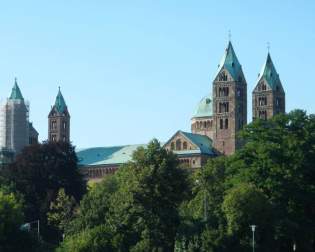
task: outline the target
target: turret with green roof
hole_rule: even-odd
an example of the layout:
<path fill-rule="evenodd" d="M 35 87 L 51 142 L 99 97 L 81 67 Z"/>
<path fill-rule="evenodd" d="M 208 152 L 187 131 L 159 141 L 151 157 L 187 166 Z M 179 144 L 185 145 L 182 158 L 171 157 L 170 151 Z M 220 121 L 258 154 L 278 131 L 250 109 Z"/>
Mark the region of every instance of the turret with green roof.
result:
<path fill-rule="evenodd" d="M 9 98 L 11 100 L 24 100 L 24 99 L 21 92 L 19 87 L 17 83 L 17 78 L 15 78 L 15 82 L 11 92 L 11 94 Z"/>
<path fill-rule="evenodd" d="M 256 85 L 262 80 L 265 80 L 266 84 L 273 90 L 280 89 L 284 90 L 283 89 L 279 76 L 279 75 L 276 70 L 273 63 L 269 52 L 268 52 L 266 60 L 262 67 L 260 72 L 258 76 L 258 79 Z"/>
<path fill-rule="evenodd" d="M 55 103 L 50 112 L 48 116 L 49 122 L 48 137 L 49 141 L 56 142 L 69 142 L 70 140 L 70 115 L 64 98 L 59 87 L 58 93 L 55 100 Z"/>
<path fill-rule="evenodd" d="M 284 89 L 280 80 L 279 75 L 276 70 L 272 60 L 269 51 L 257 79 L 253 93 L 253 119 L 259 118 L 264 120 L 269 119 L 275 115 L 281 113 L 285 113 L 285 94 Z"/>
<path fill-rule="evenodd" d="M 65 101 L 59 87 L 58 93 L 56 97 L 55 104 L 56 105 L 54 105 L 56 109 L 59 113 L 63 113 L 67 108 Z"/>
<path fill-rule="evenodd" d="M 217 79 L 218 74 L 224 69 L 229 73 L 234 80 L 237 80 L 242 73 L 242 68 L 240 63 L 239 62 L 232 45 L 231 40 L 230 42 L 229 40 L 228 45 L 222 58 L 221 59 L 219 66 L 218 64 L 218 69 L 215 75 Z"/>

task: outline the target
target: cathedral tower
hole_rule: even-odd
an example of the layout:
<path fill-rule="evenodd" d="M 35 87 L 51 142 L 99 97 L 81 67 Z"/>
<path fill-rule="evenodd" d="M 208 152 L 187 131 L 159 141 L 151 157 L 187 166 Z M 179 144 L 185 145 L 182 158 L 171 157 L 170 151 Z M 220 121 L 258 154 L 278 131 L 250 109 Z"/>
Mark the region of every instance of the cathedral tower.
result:
<path fill-rule="evenodd" d="M 269 53 L 268 52 L 267 58 L 258 76 L 257 82 L 252 94 L 253 120 L 257 118 L 264 119 L 268 119 L 279 113 L 285 113 L 285 93 L 283 88 L 278 74 L 274 66 Z"/>
<path fill-rule="evenodd" d="M 247 84 L 240 64 L 234 51 L 231 41 L 230 40 L 218 68 L 213 84 L 213 111 L 215 132 L 213 140 L 214 140 L 214 148 L 222 154 L 229 155 L 234 153 L 235 151 L 241 144 L 237 137 L 238 132 L 247 122 Z"/>
<path fill-rule="evenodd" d="M 28 120 L 29 112 L 29 106 L 25 101 L 23 97 L 20 89 L 17 83 L 16 79 L 10 96 L 5 103 L 1 105 L 0 112 L 0 145 L 1 149 L 6 149 L 11 151 L 16 154 L 20 153 L 23 148 L 29 144 L 29 118 Z"/>
<path fill-rule="evenodd" d="M 67 108 L 65 101 L 59 87 L 59 90 L 56 98 L 55 103 L 50 112 L 48 116 L 48 122 L 49 120 L 48 129 L 49 127 L 48 133 L 48 137 L 49 141 L 56 142 L 62 141 L 65 142 L 70 142 L 70 115 Z"/>

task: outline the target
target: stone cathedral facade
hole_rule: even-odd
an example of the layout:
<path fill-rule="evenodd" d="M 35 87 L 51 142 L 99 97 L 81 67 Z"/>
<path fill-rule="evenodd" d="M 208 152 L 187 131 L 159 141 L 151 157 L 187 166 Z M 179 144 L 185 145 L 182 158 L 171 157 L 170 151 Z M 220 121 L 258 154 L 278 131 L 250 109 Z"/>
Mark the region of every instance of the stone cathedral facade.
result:
<path fill-rule="evenodd" d="M 242 142 L 238 138 L 238 133 L 247 123 L 247 82 L 240 63 L 233 48 L 231 41 L 229 41 L 211 84 L 209 86 L 209 94 L 202 98 L 198 104 L 194 113 L 191 119 L 191 132 L 178 131 L 164 144 L 164 148 L 175 153 L 182 164 L 193 169 L 202 167 L 207 161 L 207 159 L 220 155 L 231 155 L 242 146 Z M 285 113 L 285 93 L 278 74 L 271 59 L 269 52 L 258 77 L 252 95 L 253 120 L 258 119 L 266 120 L 279 113 Z M 77 152 L 80 164 L 81 172 L 89 179 L 96 180 L 106 175 L 106 174 L 115 172 L 119 166 L 131 160 L 132 153 L 140 146 L 146 145 L 126 145 L 125 146 L 99 147 L 82 149 Z"/>
<path fill-rule="evenodd" d="M 220 155 L 231 155 L 244 144 L 238 138 L 238 133 L 247 123 L 247 82 L 240 63 L 233 48 L 231 41 L 229 41 L 210 85 L 208 94 L 200 100 L 191 119 L 191 132 L 186 132 L 179 130 L 163 144 L 164 148 L 176 154 L 181 164 L 193 169 L 202 167 L 208 159 Z M 28 103 L 25 102 L 16 80 L 11 95 L 4 104 L 0 104 L 0 165 L 12 162 L 16 154 L 20 153 L 25 146 L 38 142 L 38 133 L 28 119 L 29 109 Z M 258 77 L 254 84 L 255 88 L 252 92 L 252 108 L 253 120 L 259 119 L 266 120 L 280 113 L 285 113 L 285 92 L 269 52 Z M 115 172 L 119 166 L 128 162 L 132 159 L 133 152 L 140 146 L 145 147 L 146 145 L 128 145 L 105 147 L 93 147 L 77 150 L 80 171 L 84 174 L 87 179 L 99 179 L 107 174 Z M 71 142 L 70 135 L 70 115 L 64 98 L 59 88 L 55 101 L 48 115 L 48 140 L 52 142 Z"/>

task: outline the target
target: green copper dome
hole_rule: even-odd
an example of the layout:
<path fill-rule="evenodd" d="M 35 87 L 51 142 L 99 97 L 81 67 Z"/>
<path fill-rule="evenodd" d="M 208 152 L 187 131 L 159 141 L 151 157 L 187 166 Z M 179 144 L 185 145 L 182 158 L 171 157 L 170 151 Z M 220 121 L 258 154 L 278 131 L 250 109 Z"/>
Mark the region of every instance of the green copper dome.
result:
<path fill-rule="evenodd" d="M 237 80 L 241 71 L 241 66 L 234 51 L 231 41 L 229 41 L 228 45 L 218 67 L 218 69 L 216 75 L 216 77 L 223 68 L 224 68 L 227 70 L 234 80 Z"/>
<path fill-rule="evenodd" d="M 211 95 L 208 95 L 201 99 L 201 100 L 198 104 L 196 108 L 194 115 L 193 113 L 193 118 L 205 117 L 209 117 L 213 115 L 212 104 L 212 99 Z"/>
<path fill-rule="evenodd" d="M 276 70 L 272 61 L 270 54 L 268 52 L 267 58 L 260 72 L 258 77 L 257 84 L 258 84 L 260 80 L 264 78 L 267 83 L 270 87 L 271 89 L 276 90 L 277 86 L 282 89 L 282 85 L 280 81 L 279 75 Z"/>
<path fill-rule="evenodd" d="M 55 105 L 54 105 L 56 109 L 59 113 L 63 113 L 66 109 L 66 107 L 67 107 L 64 99 L 60 90 L 60 87 L 55 101 Z"/>
<path fill-rule="evenodd" d="M 17 79 L 15 77 L 15 82 L 13 87 L 12 90 L 11 94 L 9 98 L 9 99 L 14 100 L 24 100 L 24 99 L 21 92 L 19 87 L 17 83 Z"/>

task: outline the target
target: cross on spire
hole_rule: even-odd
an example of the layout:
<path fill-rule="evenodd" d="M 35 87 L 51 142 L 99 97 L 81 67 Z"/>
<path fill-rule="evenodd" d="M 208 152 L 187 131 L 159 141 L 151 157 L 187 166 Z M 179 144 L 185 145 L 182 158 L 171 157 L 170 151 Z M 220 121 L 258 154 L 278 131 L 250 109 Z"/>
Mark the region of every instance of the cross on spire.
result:
<path fill-rule="evenodd" d="M 231 36 L 232 38 L 231 31 L 231 30 L 228 31 L 228 35 L 229 43 L 231 40 Z"/>
<path fill-rule="evenodd" d="M 270 51 L 270 42 L 267 42 L 267 48 L 269 54 Z"/>

